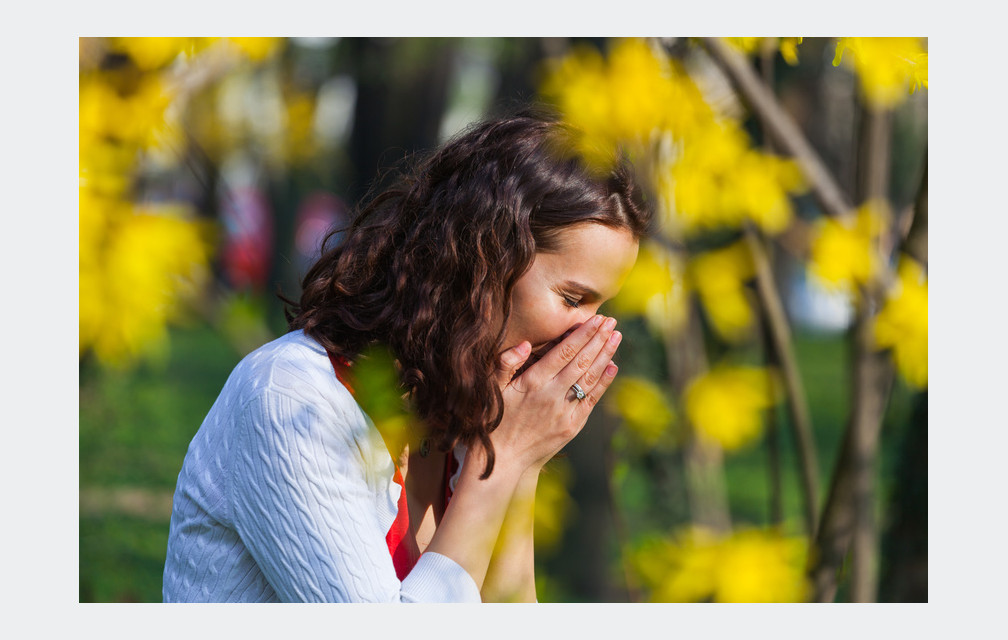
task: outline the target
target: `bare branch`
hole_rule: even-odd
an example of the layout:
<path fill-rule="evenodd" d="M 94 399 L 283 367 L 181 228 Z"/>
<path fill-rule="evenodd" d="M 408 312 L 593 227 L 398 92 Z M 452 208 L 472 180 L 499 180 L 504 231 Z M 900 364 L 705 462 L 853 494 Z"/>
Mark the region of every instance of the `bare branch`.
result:
<path fill-rule="evenodd" d="M 793 433 L 797 447 L 801 476 L 805 511 L 806 529 L 810 537 L 815 537 L 818 514 L 818 464 L 812 429 L 810 413 L 793 346 L 788 320 L 772 274 L 770 263 L 761 241 L 753 227 L 746 225 L 745 237 L 755 264 L 757 288 L 765 313 L 773 347 L 782 369 Z"/>
<path fill-rule="evenodd" d="M 711 56 L 727 74 L 752 110 L 760 119 L 766 131 L 784 151 L 796 159 L 809 181 L 812 191 L 826 212 L 839 218 L 848 215 L 852 207 L 830 172 L 825 166 L 800 129 L 787 112 L 782 108 L 770 89 L 766 87 L 746 58 L 734 50 L 719 38 L 702 38 L 703 42 Z"/>

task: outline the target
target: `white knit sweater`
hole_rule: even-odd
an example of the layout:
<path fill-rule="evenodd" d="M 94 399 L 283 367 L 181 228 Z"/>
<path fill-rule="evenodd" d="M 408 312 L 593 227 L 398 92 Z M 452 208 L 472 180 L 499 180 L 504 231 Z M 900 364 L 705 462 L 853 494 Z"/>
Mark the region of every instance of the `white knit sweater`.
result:
<path fill-rule="evenodd" d="M 191 443 L 179 475 L 174 500 L 163 580 L 163 601 L 480 602 L 480 594 L 474 581 L 460 565 L 443 555 L 426 551 L 406 579 L 399 582 L 384 538 L 396 514 L 401 487 L 393 481 L 394 464 L 378 432 L 336 377 L 323 347 L 299 330 L 258 348 L 237 365 Z"/>

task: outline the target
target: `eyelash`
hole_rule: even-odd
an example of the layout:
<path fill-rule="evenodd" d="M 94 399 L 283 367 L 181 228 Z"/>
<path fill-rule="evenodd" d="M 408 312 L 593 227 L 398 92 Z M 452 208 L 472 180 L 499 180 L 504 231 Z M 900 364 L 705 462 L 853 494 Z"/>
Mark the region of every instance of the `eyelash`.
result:
<path fill-rule="evenodd" d="M 569 296 L 563 296 L 564 303 L 568 306 L 572 308 L 579 308 L 581 301 L 573 298 Z"/>

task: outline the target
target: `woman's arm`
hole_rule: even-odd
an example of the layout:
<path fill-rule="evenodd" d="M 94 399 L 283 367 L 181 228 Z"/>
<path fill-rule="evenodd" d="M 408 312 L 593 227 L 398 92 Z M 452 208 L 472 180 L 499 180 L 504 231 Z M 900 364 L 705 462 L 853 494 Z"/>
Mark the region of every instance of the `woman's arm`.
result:
<path fill-rule="evenodd" d="M 495 546 L 481 594 L 483 602 L 533 602 L 537 600 L 535 584 L 534 557 L 534 526 L 535 492 L 537 488 L 539 473 L 529 471 L 520 478 Z"/>

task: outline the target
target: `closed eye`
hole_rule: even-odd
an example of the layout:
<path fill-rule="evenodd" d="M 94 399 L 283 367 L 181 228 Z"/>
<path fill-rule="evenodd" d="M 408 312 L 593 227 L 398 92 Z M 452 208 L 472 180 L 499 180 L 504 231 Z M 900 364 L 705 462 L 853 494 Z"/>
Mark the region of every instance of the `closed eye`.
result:
<path fill-rule="evenodd" d="M 577 308 L 581 305 L 581 300 L 565 295 L 561 297 L 563 297 L 564 303 L 568 306 L 572 308 Z"/>

